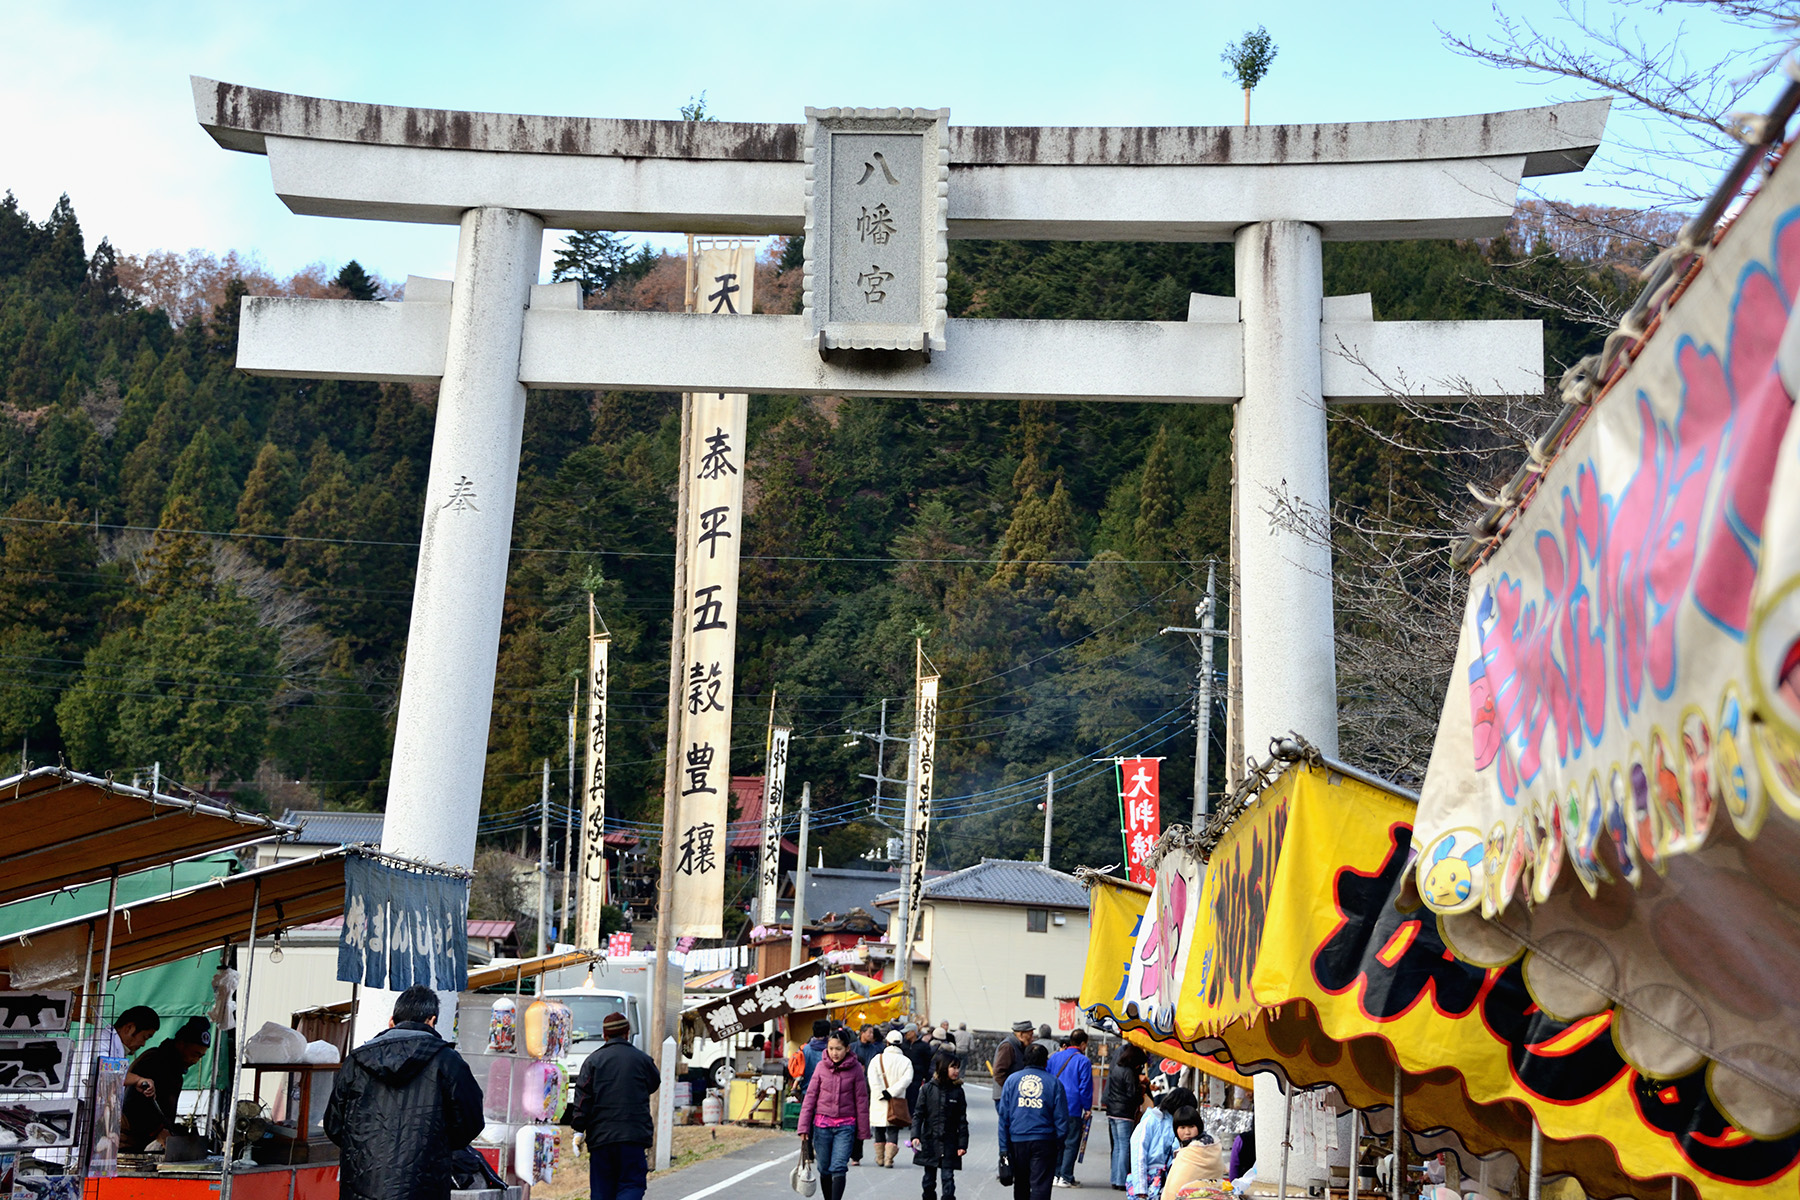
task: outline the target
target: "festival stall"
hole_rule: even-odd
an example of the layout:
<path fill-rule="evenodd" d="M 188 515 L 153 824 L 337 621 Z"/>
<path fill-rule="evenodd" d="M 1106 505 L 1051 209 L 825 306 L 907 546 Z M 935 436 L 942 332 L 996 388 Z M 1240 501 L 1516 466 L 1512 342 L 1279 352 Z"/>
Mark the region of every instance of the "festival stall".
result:
<path fill-rule="evenodd" d="M 1403 1123 L 1420 1151 L 1455 1150 L 1472 1174 L 1472 1159 L 1504 1152 L 1528 1162 L 1537 1123 L 1544 1174 L 1570 1174 L 1593 1196 L 1667 1197 L 1674 1177 L 1706 1196 L 1771 1195 L 1800 1181 L 1800 1157 L 1791 1148 L 1749 1138 L 1727 1127 L 1703 1092 L 1642 1073 L 1620 1056 L 1609 1015 L 1560 1020 L 1536 1003 L 1520 961 L 1485 967 L 1458 960 L 1448 949 L 1440 919 L 1421 904 L 1411 885 L 1412 800 L 1314 762 L 1290 766 L 1212 838 L 1169 838 L 1126 960 L 1120 930 L 1136 900 L 1104 882 L 1095 902 L 1095 941 L 1083 1001 L 1095 1016 L 1113 1020 L 1140 1044 L 1175 1043 L 1198 1058 L 1226 1058 L 1240 1072 L 1274 1071 L 1301 1087 L 1332 1085 L 1347 1105 L 1369 1112 L 1373 1129 L 1390 1128 L 1398 1089 Z"/>
<path fill-rule="evenodd" d="M 94 1054 L 94 1029 L 110 1025 L 115 1009 L 108 982 L 115 976 L 113 918 L 120 892 L 140 889 L 143 871 L 168 867 L 173 875 L 214 853 L 292 834 L 293 827 L 222 805 L 170 796 L 55 767 L 45 766 L 0 781 L 0 811 L 10 817 L 0 904 L 10 904 L 10 931 L 54 909 L 58 900 L 78 913 L 100 893 L 103 909 L 72 937 L 22 940 L 10 933 L 0 1020 L 0 1171 L 24 1197 L 68 1196 L 79 1192 L 91 1168 L 108 1169 L 104 1119 L 115 1114 L 124 1067 Z M 95 1165 L 89 1152 L 97 1140 L 102 1150 Z"/>
<path fill-rule="evenodd" d="M 385 855 L 364 847 L 344 847 L 316 855 L 222 876 L 207 883 L 73 917 L 10 936 L 0 943 L 0 970 L 48 990 L 77 987 L 91 967 L 91 951 L 97 942 L 105 947 L 104 977 L 179 961 L 205 951 L 274 935 L 284 929 L 346 913 L 347 875 L 386 872 L 464 883 L 466 875 Z M 120 1062 L 110 1094 L 98 1091 L 73 1106 L 88 1111 L 89 1145 L 73 1145 L 86 1165 L 85 1192 L 97 1200 L 154 1194 L 166 1200 L 207 1195 L 329 1198 L 336 1193 L 335 1154 L 315 1129 L 323 1098 L 289 1117 L 289 1128 L 273 1124 L 257 1105 L 237 1103 L 240 1071 L 232 1069 L 220 1143 L 235 1153 L 205 1157 L 203 1143 L 218 1130 L 197 1129 L 192 1161 L 174 1161 L 174 1154 L 125 1157 L 118 1154 L 117 1082 L 124 1071 Z M 438 962 L 462 959 L 460 890 L 451 887 L 442 904 L 408 904 L 410 928 L 402 928 L 401 909 L 356 902 L 348 923 L 363 931 L 364 981 L 381 985 L 404 958 L 404 971 L 452 983 Z M 289 1075 L 317 1070 L 317 1063 L 296 1061 L 256 1063 L 251 1070 Z M 57 1196 L 84 1188 L 81 1175 L 73 1173 Z M 366 933 L 378 925 L 383 934 L 378 951 Z M 242 979 L 244 995 L 254 986 L 253 967 Z M 222 1028 L 230 1028 L 230 1007 L 221 1002 Z M 378 956 L 384 969 L 379 979 L 367 970 Z M 111 1060 L 99 1059 L 104 1079 Z M 379 891 L 365 885 L 363 897 Z"/>
<path fill-rule="evenodd" d="M 1800 377 L 1800 176 L 1789 144 L 1758 191 L 1716 236 L 1712 229 L 1765 149 L 1756 146 L 1676 248 L 1657 263 L 1627 325 L 1568 385 L 1578 415 L 1545 435 L 1532 470 L 1463 550 L 1474 566 L 1457 655 L 1417 818 L 1419 855 L 1407 874 L 1456 957 L 1514 981 L 1546 1016 L 1593 1035 L 1583 1047 L 1589 1082 L 1553 1099 L 1567 1110 L 1626 1088 L 1639 1117 L 1661 1134 L 1653 1154 L 1632 1154 L 1634 1171 L 1651 1162 L 1713 1196 L 1795 1189 L 1800 1176 L 1800 851 L 1800 422 L 1793 415 Z M 1779 139 L 1800 95 L 1792 85 L 1763 128 Z"/>

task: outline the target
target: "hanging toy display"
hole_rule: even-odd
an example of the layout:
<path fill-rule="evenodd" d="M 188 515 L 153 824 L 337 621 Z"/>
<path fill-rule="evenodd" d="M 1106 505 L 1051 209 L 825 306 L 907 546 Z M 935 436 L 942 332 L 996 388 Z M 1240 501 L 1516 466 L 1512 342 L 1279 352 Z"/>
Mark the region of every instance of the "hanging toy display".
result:
<path fill-rule="evenodd" d="M 525 1052 L 533 1058 L 556 1058 L 566 1053 L 573 1024 L 573 1012 L 567 1005 L 557 1001 L 540 999 L 534 1001 L 526 1008 L 524 1018 Z"/>
<path fill-rule="evenodd" d="M 502 997 L 493 1003 L 489 1027 L 488 1050 L 494 1053 L 511 1053 L 515 1051 L 517 1022 L 517 1004 L 511 997 Z"/>
<path fill-rule="evenodd" d="M 568 1053 L 572 1035 L 574 1018 L 572 1009 L 565 1003 L 553 1000 L 549 1002 L 551 1006 L 545 1058 L 558 1059 Z"/>
<path fill-rule="evenodd" d="M 514 1172 L 529 1184 L 552 1182 L 559 1141 L 557 1131 L 554 1127 L 543 1125 L 525 1125 L 516 1134 Z"/>
<path fill-rule="evenodd" d="M 548 1119 L 553 1123 L 560 1125 L 570 1096 L 570 1080 L 567 1070 L 560 1062 L 554 1062 L 557 1078 L 554 1108 Z"/>
<path fill-rule="evenodd" d="M 560 1114 L 562 1095 L 566 1075 L 558 1064 L 552 1061 L 531 1062 L 524 1068 L 521 1104 L 524 1113 L 534 1121 L 555 1121 Z"/>

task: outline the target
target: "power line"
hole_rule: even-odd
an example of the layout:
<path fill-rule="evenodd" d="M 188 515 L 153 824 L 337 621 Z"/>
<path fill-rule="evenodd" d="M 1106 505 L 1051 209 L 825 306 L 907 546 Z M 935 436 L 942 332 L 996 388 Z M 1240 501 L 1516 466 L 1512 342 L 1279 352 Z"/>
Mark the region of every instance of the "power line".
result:
<path fill-rule="evenodd" d="M 396 541 L 211 530 L 0 516 L 0 522 L 134 532 L 182 534 L 230 539 L 418 549 L 417 541 Z M 992 557 L 922 558 L 882 556 L 800 555 L 742 555 L 740 560 L 834 563 L 937 565 L 998 565 L 1001 560 Z M 674 551 L 616 550 L 598 548 L 576 549 L 512 546 L 511 553 L 566 555 L 589 554 L 623 558 L 674 559 Z M 1078 567 L 1092 565 L 1096 559 L 1008 559 L 1009 563 L 1024 565 L 1058 565 Z M 1183 559 L 1146 560 L 1136 559 L 1107 559 L 1108 565 L 1160 566 L 1184 566 L 1192 564 Z"/>

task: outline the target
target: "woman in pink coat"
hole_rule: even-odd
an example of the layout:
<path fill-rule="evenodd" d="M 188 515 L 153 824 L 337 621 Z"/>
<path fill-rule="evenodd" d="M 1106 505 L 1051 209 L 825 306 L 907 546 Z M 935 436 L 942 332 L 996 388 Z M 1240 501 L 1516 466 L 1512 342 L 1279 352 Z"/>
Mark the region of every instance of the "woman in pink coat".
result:
<path fill-rule="evenodd" d="M 868 1083 L 860 1062 L 850 1050 L 851 1035 L 841 1028 L 830 1035 L 824 1055 L 814 1072 L 799 1115 L 798 1131 L 803 1143 L 802 1157 L 811 1156 L 818 1162 L 824 1200 L 842 1200 L 852 1146 L 870 1137 Z"/>

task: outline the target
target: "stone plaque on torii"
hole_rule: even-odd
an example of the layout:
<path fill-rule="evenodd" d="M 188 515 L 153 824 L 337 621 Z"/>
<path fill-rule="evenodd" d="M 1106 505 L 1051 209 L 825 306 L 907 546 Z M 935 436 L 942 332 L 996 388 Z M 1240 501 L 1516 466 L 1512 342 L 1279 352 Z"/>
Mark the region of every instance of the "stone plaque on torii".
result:
<path fill-rule="evenodd" d="M 807 125 L 538 117 L 389 107 L 294 96 L 195 78 L 197 119 L 223 148 L 267 155 L 276 194 L 297 214 L 460 225 L 455 280 L 409 279 L 403 302 L 245 298 L 238 365 L 254 374 L 439 383 L 439 400 L 382 848 L 467 866 L 473 857 L 527 388 L 1233 404 L 1244 746 L 1296 729 L 1335 754 L 1336 714 L 1330 549 L 1272 524 L 1261 498 L 1279 492 L 1298 504 L 1328 508 L 1326 402 L 1387 400 L 1381 379 L 1407 378 L 1437 398 L 1538 392 L 1543 368 L 1540 322 L 1374 322 L 1368 298 L 1323 296 L 1322 241 L 1496 236 L 1513 213 L 1521 178 L 1581 170 L 1600 142 L 1609 103 L 1593 101 L 1466 117 L 1354 124 L 1171 128 L 951 127 L 941 110 L 902 110 L 918 125 L 920 158 L 908 186 L 936 185 L 941 150 L 944 237 L 1226 242 L 1236 245 L 1236 298 L 1194 296 L 1186 322 L 949 320 L 916 295 L 904 337 L 889 331 L 891 349 L 863 349 L 821 296 L 800 316 L 585 311 L 576 284 L 536 285 L 544 228 L 738 235 L 800 234 L 808 221 Z M 937 261 L 935 194 L 916 190 L 907 215 L 912 262 Z M 856 132 L 842 114 L 877 117 L 897 110 L 817 110 L 812 139 Z M 809 260 L 850 248 L 807 242 Z"/>

